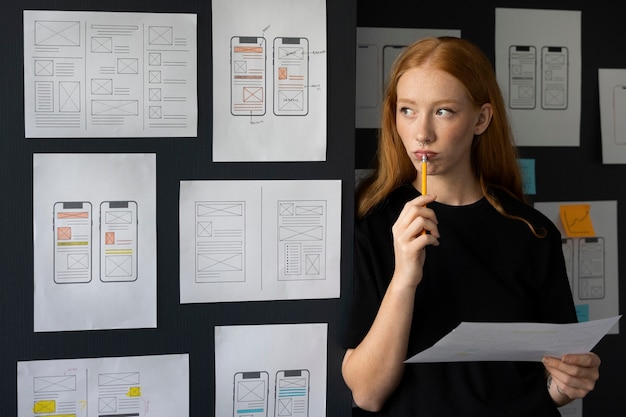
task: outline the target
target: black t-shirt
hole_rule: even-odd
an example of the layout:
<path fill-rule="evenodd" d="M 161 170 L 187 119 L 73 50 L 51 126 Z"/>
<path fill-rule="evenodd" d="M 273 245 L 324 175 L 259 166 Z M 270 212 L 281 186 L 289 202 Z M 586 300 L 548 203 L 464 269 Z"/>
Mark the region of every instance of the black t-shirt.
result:
<path fill-rule="evenodd" d="M 428 205 L 437 213 L 440 246 L 427 246 L 423 279 L 416 291 L 413 322 L 409 339 L 408 358 L 432 345 L 461 322 L 540 322 L 559 323 L 576 322 L 576 315 L 562 252 L 560 232 L 548 218 L 532 207 L 515 199 L 503 192 L 494 192 L 508 213 L 526 219 L 538 230 L 547 233 L 542 239 L 534 236 L 524 222 L 502 216 L 485 198 L 468 206 L 450 206 L 434 202 Z M 538 362 L 461 362 L 457 363 L 406 364 L 401 384 L 387 401 L 380 415 L 389 416 L 511 417 L 518 416 L 560 416 L 547 391 L 543 365 Z M 394 271 L 393 239 L 391 229 L 405 203 L 419 195 L 413 186 L 406 185 L 398 188 L 370 214 L 355 224 L 355 251 L 353 304 L 344 344 L 345 348 L 355 348 L 369 331 Z"/>

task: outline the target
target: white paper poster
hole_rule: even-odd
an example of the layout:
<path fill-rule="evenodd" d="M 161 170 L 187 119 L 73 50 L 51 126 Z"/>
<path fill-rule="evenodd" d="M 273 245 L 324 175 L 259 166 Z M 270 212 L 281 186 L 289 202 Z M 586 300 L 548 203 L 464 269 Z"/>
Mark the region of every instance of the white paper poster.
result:
<path fill-rule="evenodd" d="M 197 137 L 197 97 L 196 14 L 47 11 L 25 10 L 24 15 L 24 90 L 25 138 L 51 137 Z"/>

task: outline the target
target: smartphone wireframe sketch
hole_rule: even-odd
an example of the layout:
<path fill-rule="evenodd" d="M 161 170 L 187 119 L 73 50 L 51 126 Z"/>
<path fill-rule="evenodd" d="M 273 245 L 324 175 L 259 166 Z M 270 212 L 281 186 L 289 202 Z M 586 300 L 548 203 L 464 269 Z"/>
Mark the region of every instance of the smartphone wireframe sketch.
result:
<path fill-rule="evenodd" d="M 574 253 L 573 240 L 570 238 L 562 238 L 562 251 L 564 256 L 566 271 L 568 278 L 571 290 L 574 291 L 573 282 L 573 271 Z"/>
<path fill-rule="evenodd" d="M 357 109 L 363 108 L 366 109 L 375 109 L 379 105 L 380 99 L 379 82 L 378 82 L 380 74 L 378 50 L 377 45 L 371 44 L 357 44 L 356 49 L 356 105 Z"/>
<path fill-rule="evenodd" d="M 233 417 L 267 417 L 268 413 L 268 388 L 269 374 L 264 371 L 256 371 L 252 372 L 237 372 L 234 377 L 233 400 Z"/>
<path fill-rule="evenodd" d="M 552 109 L 562 110 L 567 108 L 568 104 L 568 77 L 569 67 L 568 48 L 560 46 L 544 46 L 542 49 L 541 68 L 542 92 L 542 108 L 547 110 Z"/>
<path fill-rule="evenodd" d="M 308 39 L 301 37 L 278 37 L 274 39 L 273 50 L 273 110 L 275 115 L 308 115 L 309 105 L 309 46 Z"/>
<path fill-rule="evenodd" d="M 133 281 L 137 280 L 138 262 L 138 230 L 137 203 L 133 201 L 105 201 L 100 204 L 100 280 L 104 282 L 120 282 Z"/>
<path fill-rule="evenodd" d="M 266 40 L 262 37 L 254 37 L 236 36 L 231 38 L 230 61 L 231 65 L 231 115 L 260 116 L 265 114 L 266 108 Z"/>
<path fill-rule="evenodd" d="M 536 48 L 531 45 L 511 45 L 509 48 L 509 98 L 508 102 L 511 109 L 534 109 L 536 106 L 536 67 L 537 63 Z"/>
<path fill-rule="evenodd" d="M 308 417 L 309 411 L 309 390 L 310 378 L 309 371 L 305 369 L 298 369 L 296 370 L 281 370 L 276 373 L 275 388 L 275 417 L 289 416 L 296 417 Z"/>
<path fill-rule="evenodd" d="M 66 283 L 89 283 L 92 278 L 92 206 L 90 202 L 81 201 L 77 202 L 58 202 L 54 204 L 53 213 L 54 247 L 54 281 L 59 284 Z"/>
<path fill-rule="evenodd" d="M 385 89 L 386 89 L 390 74 L 394 64 L 398 56 L 403 52 L 407 45 L 383 45 L 383 93 Z"/>
<path fill-rule="evenodd" d="M 587 238 L 581 238 L 579 242 L 579 265 L 578 270 L 579 286 L 578 293 L 580 299 L 600 299 L 604 298 L 605 292 L 605 260 L 604 255 L 605 251 L 604 244 L 604 239 L 601 237 L 589 237 Z"/>
<path fill-rule="evenodd" d="M 626 86 L 622 85 L 614 86 L 613 93 L 613 119 L 615 143 L 619 145 L 626 144 L 626 117 L 624 117 L 626 114 Z"/>

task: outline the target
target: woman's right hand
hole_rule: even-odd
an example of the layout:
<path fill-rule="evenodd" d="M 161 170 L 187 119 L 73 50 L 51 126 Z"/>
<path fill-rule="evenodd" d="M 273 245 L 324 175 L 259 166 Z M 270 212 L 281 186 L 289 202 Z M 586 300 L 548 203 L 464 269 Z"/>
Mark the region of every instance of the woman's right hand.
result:
<path fill-rule="evenodd" d="M 436 200 L 436 196 L 427 194 L 419 196 L 406 203 L 392 228 L 394 246 L 395 266 L 394 278 L 403 280 L 402 284 L 414 288 L 421 282 L 424 262 L 425 262 L 425 246 L 430 245 L 439 245 L 438 221 L 433 210 L 426 205 Z"/>

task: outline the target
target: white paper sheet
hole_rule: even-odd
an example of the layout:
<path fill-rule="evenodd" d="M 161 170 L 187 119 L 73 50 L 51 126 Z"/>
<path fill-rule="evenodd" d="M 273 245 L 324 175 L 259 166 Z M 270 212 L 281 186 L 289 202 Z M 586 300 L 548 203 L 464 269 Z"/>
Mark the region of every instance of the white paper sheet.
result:
<path fill-rule="evenodd" d="M 196 14 L 97 12 L 24 10 L 24 88 L 25 138 L 53 137 L 197 137 L 197 97 Z"/>
<path fill-rule="evenodd" d="M 626 69 L 598 69 L 599 92 L 602 140 L 602 159 L 604 164 L 622 164 L 626 163 L 626 117 L 623 116 L 626 114 Z"/>
<path fill-rule="evenodd" d="M 215 326 L 215 393 L 216 397 L 215 416 L 240 416 L 253 417 L 282 416 L 301 417 L 326 415 L 326 396 L 328 323 L 304 324 L 251 325 L 243 326 Z"/>
<path fill-rule="evenodd" d="M 322 0 L 297 1 L 293 0 L 212 0 L 213 113 L 213 161 L 231 161 L 326 161 L 327 108 L 326 2 Z"/>
<path fill-rule="evenodd" d="M 35 154 L 33 158 L 34 326 L 36 332 L 125 328 L 156 328 L 156 154 Z"/>
<path fill-rule="evenodd" d="M 581 91 L 581 12 L 574 10 L 560 10 L 495 8 L 495 64 L 498 80 L 506 101 L 517 146 L 580 146 Z"/>
<path fill-rule="evenodd" d="M 430 348 L 423 351 L 408 359 L 405 363 L 446 362 L 487 361 L 541 361 L 543 356 L 550 356 L 559 357 L 568 353 L 585 353 L 590 351 L 621 317 L 621 316 L 579 323 L 565 324 L 525 323 L 474 323 L 464 322 Z"/>
<path fill-rule="evenodd" d="M 75 417 L 98 416 L 118 416 L 185 417 L 189 416 L 189 356 L 185 354 L 170 355 L 77 359 L 21 361 L 17 365 L 18 416 L 71 416 Z"/>
<path fill-rule="evenodd" d="M 180 181 L 180 303 L 294 299 L 338 298 L 340 290 L 341 212 L 341 180 L 202 181 Z"/>

